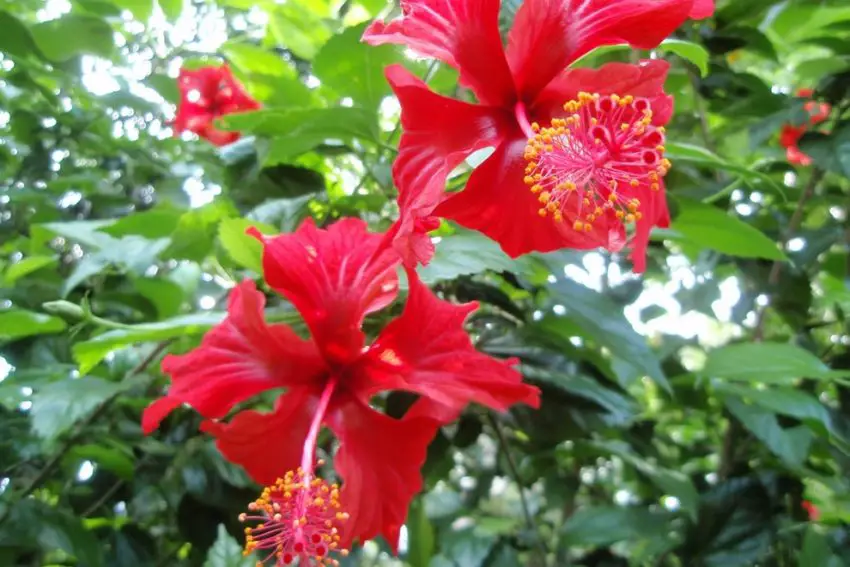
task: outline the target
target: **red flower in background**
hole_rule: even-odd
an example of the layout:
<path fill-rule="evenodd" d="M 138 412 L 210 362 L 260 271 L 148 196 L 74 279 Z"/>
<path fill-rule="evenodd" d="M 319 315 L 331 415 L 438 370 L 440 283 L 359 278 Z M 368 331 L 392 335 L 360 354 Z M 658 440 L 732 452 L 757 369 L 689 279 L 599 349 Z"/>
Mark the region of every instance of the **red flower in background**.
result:
<path fill-rule="evenodd" d="M 264 296 L 247 280 L 231 292 L 227 319 L 208 333 L 196 350 L 181 356 L 167 356 L 162 369 L 173 378 L 168 395 L 150 404 L 143 417 L 143 430 L 152 432 L 166 415 L 182 404 L 188 404 L 207 419 L 201 428 L 215 436 L 224 457 L 245 467 L 255 480 L 270 487 L 250 508 L 264 525 L 251 530 L 248 549 L 266 549 L 282 565 L 300 558 L 309 561 L 345 547 L 356 539 L 364 541 L 381 534 L 394 549 L 411 499 L 421 488 L 420 472 L 428 445 L 441 425 L 453 420 L 470 401 L 503 411 L 518 401 L 537 407 L 540 391 L 522 383 L 513 361 L 499 361 L 476 351 L 462 325 L 476 304 L 453 305 L 439 299 L 408 269 L 409 292 L 405 308 L 368 347 L 361 325 L 365 316 L 390 304 L 397 297 L 399 257 L 382 234 L 368 234 L 364 221 L 345 218 L 323 231 L 308 220 L 293 234 L 267 238 L 254 234 L 264 242 L 264 274 L 269 286 L 287 298 L 302 315 L 312 337 L 302 340 L 288 325 L 263 322 Z M 328 427 L 341 443 L 334 465 L 343 482 L 341 491 L 314 476 L 315 443 L 322 424 Z M 402 419 L 394 419 L 369 407 L 373 395 L 389 390 L 407 390 L 421 396 Z M 286 387 L 271 413 L 240 411 L 228 422 L 219 421 L 237 404 L 261 392 Z"/>
<path fill-rule="evenodd" d="M 799 150 L 798 143 L 801 137 L 808 131 L 810 127 L 822 123 L 828 118 L 831 111 L 831 106 L 826 103 L 820 103 L 810 100 L 803 107 L 809 115 L 808 124 L 804 124 L 797 126 L 787 124 L 783 126 L 780 135 L 780 144 L 786 148 L 786 157 L 789 163 L 797 165 L 807 166 L 811 164 L 811 158 Z M 813 95 L 813 89 L 801 89 L 797 92 L 797 96 L 801 98 L 811 98 Z"/>
<path fill-rule="evenodd" d="M 801 504 L 806 511 L 809 517 L 810 521 L 817 521 L 820 516 L 820 512 L 818 508 L 812 503 L 810 501 L 804 500 Z"/>
<path fill-rule="evenodd" d="M 393 172 L 399 191 L 400 218 L 395 228 L 395 244 L 408 264 L 427 263 L 434 250 L 426 233 L 435 226 L 436 217 L 445 217 L 490 236 L 511 256 L 563 248 L 620 250 L 626 243 L 625 223 L 636 223 L 632 257 L 636 271 L 644 271 L 646 246 L 652 225 L 668 226 L 669 220 L 662 179 L 670 165 L 663 157 L 664 128 L 672 113 L 672 100 L 662 92 L 668 66 L 664 61 L 647 61 L 640 65 L 610 64 L 596 70 L 565 68 L 597 46 L 624 42 L 645 50 L 656 46 L 688 18 L 707 18 L 714 10 L 713 0 L 525 0 L 519 9 L 505 49 L 498 28 L 499 0 L 402 0 L 404 16 L 387 24 L 377 20 L 366 31 L 362 39 L 370 44 L 397 43 L 440 60 L 460 71 L 460 83 L 475 93 L 478 105 L 440 96 L 398 64 L 387 68 L 387 76 L 401 104 L 403 133 Z M 446 176 L 472 152 L 492 146 L 496 151 L 472 173 L 464 191 L 445 196 Z"/>
<path fill-rule="evenodd" d="M 216 146 L 222 146 L 240 139 L 240 133 L 220 130 L 214 126 L 214 120 L 229 114 L 259 109 L 262 105 L 252 98 L 235 78 L 227 65 L 218 67 L 205 67 L 195 70 L 181 69 L 178 78 L 178 86 L 180 93 L 180 99 L 173 127 L 177 135 L 185 131 L 193 132 Z"/>

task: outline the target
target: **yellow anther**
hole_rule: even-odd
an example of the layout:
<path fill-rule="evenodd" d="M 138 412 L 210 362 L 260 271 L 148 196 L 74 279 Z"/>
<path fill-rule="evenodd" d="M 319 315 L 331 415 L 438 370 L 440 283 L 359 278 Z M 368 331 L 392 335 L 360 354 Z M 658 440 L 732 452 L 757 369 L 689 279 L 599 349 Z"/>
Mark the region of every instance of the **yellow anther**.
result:
<path fill-rule="evenodd" d="M 538 211 L 538 215 L 541 217 L 545 218 L 547 216 L 547 212 L 545 208 L 540 208 Z"/>
<path fill-rule="evenodd" d="M 532 121 L 531 126 L 532 131 L 537 132 L 540 130 L 540 127 L 538 123 L 537 122 L 533 122 Z"/>
<path fill-rule="evenodd" d="M 544 191 L 539 195 L 538 200 L 542 203 L 548 203 L 551 197 L 550 193 L 546 191 Z"/>
<path fill-rule="evenodd" d="M 635 188 L 639 186 L 639 181 L 636 179 L 632 179 L 629 184 L 630 184 L 631 187 Z"/>
<path fill-rule="evenodd" d="M 629 214 L 625 216 L 625 220 L 630 223 L 635 221 L 635 215 L 633 214 Z"/>
<path fill-rule="evenodd" d="M 577 220 L 576 219 L 573 226 L 574 230 L 579 231 L 583 230 L 583 224 L 581 221 Z"/>

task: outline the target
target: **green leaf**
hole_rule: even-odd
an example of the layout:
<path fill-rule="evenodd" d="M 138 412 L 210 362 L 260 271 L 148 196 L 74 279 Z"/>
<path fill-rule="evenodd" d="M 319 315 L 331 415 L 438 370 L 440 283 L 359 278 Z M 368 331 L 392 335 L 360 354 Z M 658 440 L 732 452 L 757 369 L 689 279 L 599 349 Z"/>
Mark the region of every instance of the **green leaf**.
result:
<path fill-rule="evenodd" d="M 60 18 L 36 24 L 31 29 L 35 42 L 44 55 L 50 60 L 60 62 L 66 61 L 80 54 L 90 54 L 110 58 L 114 50 L 113 35 L 113 30 L 109 24 L 96 17 L 78 14 L 69 14 Z"/>
<path fill-rule="evenodd" d="M 793 468 L 798 468 L 802 466 L 808 455 L 814 435 L 806 426 L 800 426 L 784 429 L 780 426 L 775 414 L 752 405 L 748 405 L 734 396 L 726 396 L 723 401 L 726 407 L 752 434 L 766 445 L 769 450 L 779 457 L 788 465 Z"/>
<path fill-rule="evenodd" d="M 135 467 L 132 450 L 128 447 L 108 446 L 104 444 L 87 444 L 83 445 L 75 445 L 69 452 L 70 457 L 76 461 L 85 460 L 90 460 L 98 464 L 98 466 L 110 471 L 123 480 L 131 480 L 135 472 Z"/>
<path fill-rule="evenodd" d="M 202 334 L 211 327 L 219 323 L 224 318 L 224 314 L 219 312 L 207 312 L 177 317 L 154 323 L 146 323 L 109 331 L 90 340 L 75 344 L 72 349 L 74 358 L 80 366 L 80 374 L 88 374 L 106 355 L 115 350 L 139 342 L 155 342 L 186 335 L 193 335 Z"/>
<path fill-rule="evenodd" d="M 0 10 L 0 29 L 4 30 L 0 36 L 0 52 L 21 57 L 26 57 L 30 55 L 35 54 L 36 48 L 33 38 L 28 28 L 14 15 L 4 10 Z"/>
<path fill-rule="evenodd" d="M 279 44 L 288 48 L 296 55 L 303 59 L 311 60 L 316 54 L 320 45 L 326 41 L 330 33 L 322 19 L 317 14 L 303 6 L 301 2 L 290 2 L 283 5 L 277 5 L 270 15 L 268 39 L 273 39 Z"/>
<path fill-rule="evenodd" d="M 706 76 L 708 72 L 709 53 L 702 45 L 682 40 L 669 38 L 664 40 L 658 48 L 659 50 L 668 51 L 688 60 L 692 63 L 699 69 L 701 76 Z"/>
<path fill-rule="evenodd" d="M 177 227 L 182 214 L 181 210 L 162 207 L 138 213 L 134 213 L 118 219 L 110 225 L 102 227 L 99 231 L 118 238 L 133 235 L 140 236 L 152 240 L 169 236 Z"/>
<path fill-rule="evenodd" d="M 770 383 L 792 383 L 801 378 L 812 378 L 827 379 L 842 376 L 850 375 L 850 371 L 837 371 L 831 370 L 815 356 L 808 351 L 787 343 L 764 343 L 745 343 L 729 345 L 710 351 L 704 367 L 700 372 L 702 375 L 733 380 L 752 381 Z"/>
<path fill-rule="evenodd" d="M 246 234 L 246 228 L 253 227 L 266 235 L 274 235 L 278 232 L 275 228 L 265 224 L 247 219 L 236 218 L 223 220 L 219 226 L 219 240 L 232 259 L 240 265 L 251 270 L 257 274 L 263 275 L 262 259 L 263 245 L 253 237 Z"/>
<path fill-rule="evenodd" d="M 4 275 L 4 279 L 8 285 L 13 285 L 15 281 L 48 266 L 52 266 L 58 262 L 57 258 L 53 256 L 39 255 L 30 256 L 16 263 L 10 265 L 7 269 Z"/>
<path fill-rule="evenodd" d="M 360 41 L 367 23 L 347 29 L 329 39 L 317 54 L 313 63 L 313 72 L 322 82 L 323 86 L 328 86 L 341 96 L 350 96 L 357 105 L 370 110 L 376 110 L 383 97 L 388 96 L 391 91 L 384 75 L 384 68 L 401 60 L 397 51 L 391 46 L 372 46 Z"/>
<path fill-rule="evenodd" d="M 823 169 L 837 173 L 850 179 L 850 122 L 844 122 L 841 126 L 836 128 L 831 134 L 809 133 L 800 141 L 800 149 L 812 158 L 813 162 Z"/>
<path fill-rule="evenodd" d="M 66 379 L 43 386 L 32 396 L 31 418 L 33 431 L 40 437 L 46 440 L 51 440 L 67 430 L 78 421 L 86 417 L 104 401 L 122 390 L 122 385 L 93 377 L 85 377 L 77 379 Z"/>
<path fill-rule="evenodd" d="M 75 267 L 73 271 L 63 283 L 60 293 L 60 296 L 64 298 L 81 283 L 93 275 L 102 273 L 109 263 L 106 260 L 96 255 L 88 255 L 83 258 Z"/>
<path fill-rule="evenodd" d="M 425 283 L 430 284 L 444 280 L 450 280 L 462 275 L 469 275 L 491 270 L 499 272 L 504 271 L 521 272 L 530 260 L 526 259 L 512 259 L 505 253 L 501 249 L 497 243 L 478 232 L 464 229 L 457 229 L 456 233 L 442 237 L 436 245 L 435 254 L 430 263 L 419 270 L 420 279 Z"/>
<path fill-rule="evenodd" d="M 266 166 L 287 162 L 323 143 L 349 143 L 355 139 L 374 141 L 378 138 L 377 121 L 373 114 L 361 108 L 335 107 L 314 109 L 264 110 L 228 115 L 218 121 L 224 128 L 270 137 L 272 142 L 263 161 Z"/>
<path fill-rule="evenodd" d="M 824 567 L 842 567 L 845 563 L 841 559 L 833 553 L 827 537 L 819 526 L 810 525 L 807 530 L 803 542 L 803 546 L 800 553 L 798 566 L 802 567 L 813 566 Z"/>
<path fill-rule="evenodd" d="M 53 507 L 35 498 L 27 498 L 15 503 L 11 508 L 6 529 L 0 531 L 0 549 L 11 546 L 54 551 L 61 550 L 78 560 L 75 564 L 87 567 L 100 567 L 104 566 L 103 547 L 92 532 L 85 528 L 80 518 Z"/>
<path fill-rule="evenodd" d="M 155 307 L 159 318 L 163 319 L 174 316 L 178 314 L 183 303 L 185 297 L 183 289 L 176 283 L 166 279 L 148 278 L 137 278 L 133 283 L 136 288 L 142 296 L 149 300 Z"/>
<path fill-rule="evenodd" d="M 408 550 L 404 560 L 412 567 L 428 567 L 430 561 L 434 554 L 435 548 L 435 536 L 433 527 L 425 512 L 425 508 L 421 498 L 417 498 L 411 504 L 409 509 L 406 523 L 408 530 Z"/>
<path fill-rule="evenodd" d="M 812 395 L 804 391 L 788 388 L 766 388 L 754 389 L 740 384 L 719 382 L 714 385 L 714 389 L 719 392 L 736 396 L 747 400 L 769 411 L 803 420 L 810 420 L 821 423 L 827 431 L 834 431 L 831 416 L 826 407 Z"/>
<path fill-rule="evenodd" d="M 656 357 L 644 338 L 637 333 L 625 317 L 622 307 L 617 305 L 607 297 L 571 280 L 560 278 L 550 288 L 553 301 L 564 306 L 567 310 L 564 319 L 551 315 L 529 326 L 536 332 L 560 334 L 559 326 L 562 320 L 572 321 L 581 329 L 581 333 L 589 337 L 599 346 L 607 348 L 623 370 L 621 381 L 623 385 L 643 376 L 648 376 L 664 388 L 669 390 L 669 385 Z"/>
<path fill-rule="evenodd" d="M 147 23 L 152 13 L 154 5 L 154 0 L 111 0 L 112 3 L 121 8 L 130 11 L 137 20 L 143 23 Z"/>
<path fill-rule="evenodd" d="M 754 227 L 716 207 L 687 199 L 678 198 L 679 212 L 672 225 L 672 230 L 678 233 L 691 243 L 729 255 L 741 257 L 762 258 L 777 260 L 787 260 L 786 256 L 776 243 Z"/>
<path fill-rule="evenodd" d="M 184 0 L 157 0 L 160 7 L 163 11 L 169 21 L 174 21 L 181 15 L 184 5 Z"/>
<path fill-rule="evenodd" d="M 17 309 L 13 309 L 5 312 L 0 312 L 0 341 L 7 341 L 37 335 L 62 332 L 66 327 L 65 322 L 60 318 L 41 313 Z"/>
<path fill-rule="evenodd" d="M 252 556 L 243 556 L 243 549 L 235 539 L 227 531 L 224 525 L 221 523 L 218 527 L 216 542 L 209 548 L 203 567 L 254 567 L 258 561 Z"/>
<path fill-rule="evenodd" d="M 751 182 L 757 181 L 765 184 L 784 197 L 785 193 L 782 187 L 767 175 L 758 171 L 752 166 L 739 165 L 726 160 L 706 149 L 698 146 L 682 143 L 678 143 L 665 141 L 666 155 L 674 164 L 678 161 L 695 164 L 710 169 L 721 169 L 736 174 L 739 178 Z"/>
<path fill-rule="evenodd" d="M 171 245 L 163 253 L 164 257 L 202 262 L 213 249 L 218 225 L 221 220 L 233 216 L 236 212 L 232 206 L 220 201 L 216 201 L 198 209 L 190 210 L 182 215 L 174 232 L 171 237 Z"/>
<path fill-rule="evenodd" d="M 628 540 L 649 539 L 666 535 L 669 529 L 671 514 L 665 513 L 654 513 L 642 508 L 612 507 L 592 507 L 581 509 L 574 513 L 564 525 L 562 531 L 561 545 L 566 547 L 577 546 L 605 546 L 619 541 Z"/>
<path fill-rule="evenodd" d="M 548 370 L 527 365 L 521 367 L 523 375 L 530 379 L 546 382 L 577 396 L 590 400 L 596 403 L 618 417 L 619 421 L 627 421 L 635 416 L 637 409 L 636 404 L 631 400 L 591 378 L 578 374 L 567 374 Z"/>
<path fill-rule="evenodd" d="M 290 76 L 294 72 L 285 59 L 269 51 L 250 44 L 230 41 L 221 46 L 221 50 L 234 65 L 245 72 L 260 73 L 277 77 Z"/>
<path fill-rule="evenodd" d="M 663 468 L 637 455 L 629 445 L 623 441 L 612 440 L 608 441 L 597 441 L 591 445 L 605 452 L 616 455 L 635 468 L 666 494 L 676 497 L 679 501 L 682 509 L 687 512 L 693 521 L 697 520 L 699 505 L 699 494 L 689 477 L 681 472 Z"/>

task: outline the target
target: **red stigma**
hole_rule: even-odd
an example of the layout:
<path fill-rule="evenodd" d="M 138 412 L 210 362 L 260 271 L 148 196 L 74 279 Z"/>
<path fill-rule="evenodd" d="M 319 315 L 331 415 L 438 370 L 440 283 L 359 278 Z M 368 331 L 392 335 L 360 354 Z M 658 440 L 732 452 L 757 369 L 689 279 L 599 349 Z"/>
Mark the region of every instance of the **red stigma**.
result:
<path fill-rule="evenodd" d="M 551 216 L 557 223 L 569 218 L 575 230 L 590 232 L 595 221 L 610 214 L 627 223 L 641 220 L 640 196 L 645 196 L 647 190 L 656 191 L 660 189 L 660 178 L 666 174 L 672 164 L 664 157 L 664 129 L 652 126 L 652 110 L 648 99 L 617 95 L 603 96 L 581 92 L 577 98 L 564 104 L 565 118 L 553 118 L 549 127 L 541 127 L 536 123 L 531 125 L 531 135 L 524 156 L 528 162 L 524 180 L 543 206 L 538 210 L 541 217 Z"/>

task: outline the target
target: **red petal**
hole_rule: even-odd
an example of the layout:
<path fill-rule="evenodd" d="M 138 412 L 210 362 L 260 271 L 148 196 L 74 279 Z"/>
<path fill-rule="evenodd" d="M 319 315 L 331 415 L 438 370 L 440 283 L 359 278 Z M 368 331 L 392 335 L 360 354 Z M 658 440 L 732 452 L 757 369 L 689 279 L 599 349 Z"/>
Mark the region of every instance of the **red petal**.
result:
<path fill-rule="evenodd" d="M 694 0 L 525 0 L 519 9 L 509 36 L 507 55 L 521 99 L 530 103 L 545 86 L 571 63 L 594 48 L 604 45 L 627 43 L 637 48 L 648 49 L 656 47 L 688 18 L 694 6 Z M 696 14 L 701 15 L 705 8 L 701 2 Z"/>
<path fill-rule="evenodd" d="M 806 131 L 806 127 L 804 126 L 795 127 L 788 125 L 782 127 L 780 135 L 780 144 L 784 147 L 788 148 L 796 146 L 801 137 L 803 136 Z"/>
<path fill-rule="evenodd" d="M 229 423 L 210 421 L 203 422 L 201 429 L 215 437 L 218 449 L 227 460 L 243 467 L 256 482 L 265 486 L 273 484 L 277 479 L 283 477 L 287 471 L 294 470 L 300 465 L 304 443 L 318 400 L 318 391 L 311 388 L 294 388 L 277 400 L 274 412 L 265 414 L 254 411 L 239 412 Z"/>
<path fill-rule="evenodd" d="M 694 0 L 689 16 L 690 19 L 698 20 L 707 18 L 714 14 L 715 6 L 714 0 Z"/>
<path fill-rule="evenodd" d="M 369 234 L 365 221 L 354 218 L 346 218 L 335 223 L 327 229 L 318 229 L 310 218 L 293 233 L 263 239 L 264 243 L 263 265 L 266 281 L 276 290 L 288 298 L 303 316 L 324 356 L 332 362 L 345 363 L 359 356 L 364 340 L 360 326 L 365 315 L 383 308 L 394 300 L 398 290 L 398 278 L 395 270 L 400 260 L 397 254 L 385 244 L 383 234 Z"/>
<path fill-rule="evenodd" d="M 563 223 L 556 223 L 550 218 L 541 218 L 538 214 L 540 204 L 523 181 L 526 163 L 523 156 L 527 140 L 518 133 L 513 139 L 500 145 L 491 156 L 473 172 L 464 190 L 452 195 L 435 210 L 435 214 L 455 221 L 464 226 L 481 232 L 497 242 L 508 255 L 515 257 L 532 251 L 547 252 L 563 248 L 582 249 L 593 249 L 601 246 L 613 251 L 620 250 L 625 243 L 625 232 L 621 223 L 611 223 L 607 226 L 600 222 L 594 224 L 592 232 L 586 233 L 574 231 L 572 225 L 573 218 L 565 217 Z"/>
<path fill-rule="evenodd" d="M 342 544 L 347 547 L 355 540 L 364 542 L 381 534 L 396 554 L 400 530 L 405 521 L 409 504 L 422 487 L 420 470 L 425 461 L 427 448 L 440 426 L 436 420 L 420 417 L 397 420 L 377 412 L 352 398 L 338 398 L 330 410 L 328 424 L 340 441 L 340 448 L 334 460 L 335 468 L 343 480 L 341 498 L 342 509 L 351 515 L 345 524 Z"/>
<path fill-rule="evenodd" d="M 198 348 L 181 356 L 167 355 L 162 364 L 163 372 L 171 375 L 172 384 L 166 396 L 152 403 L 143 414 L 143 430 L 148 433 L 155 429 L 167 414 L 181 404 L 186 403 L 208 419 L 222 417 L 235 405 L 259 393 L 270 389 L 310 383 L 325 372 L 324 364 L 314 344 L 298 337 L 291 328 L 285 325 L 266 325 L 263 319 L 264 297 L 251 281 L 244 281 L 231 292 L 227 318 L 207 333 Z"/>
<path fill-rule="evenodd" d="M 663 228 L 668 228 L 670 224 L 670 217 L 666 197 L 666 189 L 663 179 L 660 183 L 661 188 L 657 191 L 652 191 L 646 188 L 640 198 L 642 217 L 637 223 L 635 234 L 631 242 L 632 251 L 630 257 L 633 264 L 633 272 L 642 274 L 646 268 L 646 251 L 649 244 L 649 239 L 652 228 L 656 226 Z"/>
<path fill-rule="evenodd" d="M 363 40 L 372 45 L 389 43 L 405 45 L 421 54 L 434 57 L 452 66 L 460 72 L 460 83 L 472 89 L 483 104 L 510 106 L 515 100 L 513 81 L 505 57 L 498 26 L 500 0 L 402 0 L 403 16 L 387 24 L 380 21 L 373 22 L 363 35 Z"/>
<path fill-rule="evenodd" d="M 393 169 L 394 180 L 399 190 L 398 198 L 400 213 L 394 244 L 402 255 L 407 265 L 414 265 L 418 262 L 427 263 L 433 253 L 433 247 L 424 230 L 428 225 L 421 220 L 429 218 L 444 194 L 446 179 L 449 173 L 469 155 L 476 150 L 499 143 L 511 122 L 511 116 L 500 109 L 470 104 L 436 94 L 423 82 L 399 65 L 387 67 L 386 76 L 401 104 L 403 133 Z"/>
<path fill-rule="evenodd" d="M 663 90 L 670 64 L 662 60 L 643 60 L 638 65 L 622 63 L 609 63 L 598 69 L 583 68 L 569 69 L 558 76 L 539 95 L 532 110 L 533 118 L 547 123 L 554 116 L 564 116 L 563 104 L 568 101 L 577 99 L 579 92 L 597 93 L 601 95 L 616 94 L 623 96 L 629 95 L 648 99 L 652 105 L 654 126 L 665 125 L 671 117 L 673 109 L 673 98 L 665 94 Z"/>
<path fill-rule="evenodd" d="M 388 389 L 413 391 L 449 408 L 459 410 L 474 401 L 502 412 L 515 403 L 523 403 L 536 407 L 539 403 L 539 389 L 522 383 L 522 376 L 512 368 L 516 361 L 502 361 L 483 354 L 476 350 L 464 328 L 464 322 L 468 315 L 477 308 L 477 302 L 457 305 L 438 299 L 418 278 L 412 269 L 407 269 L 410 291 L 403 313 L 387 325 L 364 357 L 364 366 L 352 381 L 350 388 L 363 397 Z"/>

